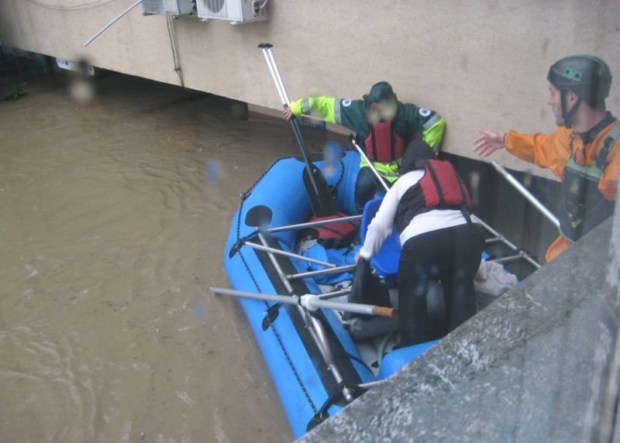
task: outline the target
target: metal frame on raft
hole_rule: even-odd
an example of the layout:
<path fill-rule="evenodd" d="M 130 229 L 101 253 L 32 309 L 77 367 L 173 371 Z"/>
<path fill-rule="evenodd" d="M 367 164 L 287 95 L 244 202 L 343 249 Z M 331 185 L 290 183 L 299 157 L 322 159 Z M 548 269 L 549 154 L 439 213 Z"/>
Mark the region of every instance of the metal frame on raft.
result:
<path fill-rule="evenodd" d="M 262 294 L 219 288 L 211 288 L 211 291 L 218 294 L 252 298 L 275 302 L 268 310 L 266 317 L 270 315 L 270 311 L 284 304 L 294 305 L 302 317 L 313 341 L 316 345 L 327 368 L 340 390 L 340 393 L 347 403 L 352 401 L 358 393 L 383 381 L 382 380 L 366 383 L 357 383 L 353 385 L 347 382 L 336 362 L 325 329 L 326 325 L 314 313 L 320 309 L 329 309 L 373 315 L 393 317 L 397 315 L 396 309 L 369 305 L 361 305 L 345 302 L 329 302 L 328 299 L 346 295 L 350 292 L 350 288 L 337 290 L 322 294 L 295 294 L 292 281 L 333 273 L 346 272 L 354 269 L 356 265 L 337 266 L 331 263 L 311 259 L 307 257 L 270 246 L 267 236 L 281 232 L 298 230 L 337 223 L 361 220 L 361 215 L 334 218 L 326 220 L 273 227 L 257 226 L 253 232 L 241 240 L 241 244 L 234 246 L 231 251 L 246 246 L 266 254 L 288 295 Z M 540 268 L 540 264 L 524 251 L 519 248 L 479 218 L 472 216 L 489 234 L 490 238 L 486 239 L 486 244 L 501 243 L 516 253 L 512 255 L 494 258 L 488 261 L 504 263 L 521 259 L 525 260 L 536 269 Z M 278 261 L 277 256 L 300 260 L 321 265 L 325 269 L 287 274 Z M 334 396 L 329 394 L 327 400 L 311 422 L 325 418 L 327 411 L 334 401 Z M 256 238 L 257 244 L 248 240 Z M 275 321 L 275 317 L 269 320 Z"/>
<path fill-rule="evenodd" d="M 363 215 L 344 216 L 309 222 L 291 224 L 282 226 L 268 227 L 271 222 L 271 211 L 266 207 L 258 205 L 252 208 L 246 215 L 246 225 L 255 228 L 247 235 L 238 239 L 229 252 L 230 258 L 244 246 L 253 249 L 257 255 L 261 253 L 263 264 L 270 263 L 271 277 L 275 289 L 283 294 L 262 294 L 218 288 L 211 288 L 213 293 L 251 298 L 273 302 L 264 314 L 263 329 L 267 329 L 276 320 L 281 305 L 291 304 L 289 315 L 299 316 L 302 323 L 298 327 L 305 328 L 311 348 L 316 346 L 316 351 L 321 358 L 316 360 L 326 371 L 331 379 L 325 387 L 327 398 L 320 409 L 316 409 L 309 426 L 313 426 L 327 417 L 327 412 L 338 398 L 343 398 L 347 404 L 364 390 L 382 381 L 375 381 L 364 383 L 360 380 L 351 378 L 348 366 L 336 358 L 339 354 L 339 345 L 333 342 L 334 338 L 329 336 L 332 332 L 326 318 L 319 314 L 321 309 L 326 309 L 392 317 L 398 314 L 395 309 L 369 305 L 361 305 L 344 302 L 330 302 L 328 299 L 350 294 L 350 288 L 337 290 L 323 294 L 304 294 L 302 286 L 298 286 L 302 280 L 320 275 L 352 271 L 356 265 L 337 266 L 331 263 L 284 250 L 274 235 L 282 232 L 295 231 L 338 223 L 360 221 Z M 523 260 L 537 270 L 541 265 L 527 253 L 519 248 L 486 223 L 476 216 L 471 216 L 485 231 L 485 243 L 490 246 L 499 243 L 510 251 L 504 255 L 505 250 L 497 251 L 499 256 L 493 256 L 487 261 L 505 263 Z M 296 273 L 291 260 L 297 260 L 318 265 L 324 269 Z M 327 388 L 332 383 L 336 383 L 334 388 Z M 353 145 L 361 151 L 353 140 Z M 386 191 L 388 186 L 382 181 Z M 256 208 L 255 214 L 250 213 Z"/>

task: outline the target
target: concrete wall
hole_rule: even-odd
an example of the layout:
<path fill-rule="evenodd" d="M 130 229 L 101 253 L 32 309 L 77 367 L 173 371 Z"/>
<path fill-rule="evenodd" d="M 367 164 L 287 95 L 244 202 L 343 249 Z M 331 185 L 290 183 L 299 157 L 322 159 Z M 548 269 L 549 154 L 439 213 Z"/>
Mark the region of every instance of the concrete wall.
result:
<path fill-rule="evenodd" d="M 480 127 L 486 126 L 502 131 L 511 127 L 526 132 L 552 130 L 554 123 L 546 102 L 547 95 L 546 72 L 550 64 L 561 56 L 583 52 L 594 53 L 606 59 L 615 73 L 620 69 L 620 0 L 482 0 L 472 1 L 458 0 L 363 2 L 358 0 L 314 1 L 273 0 L 268 3 L 269 22 L 235 26 L 222 22 L 203 23 L 195 18 L 173 20 L 173 25 L 185 86 L 276 109 L 280 107 L 272 82 L 257 44 L 266 40 L 274 44 L 276 58 L 291 98 L 311 94 L 359 97 L 376 81 L 386 79 L 392 83 L 401 99 L 436 109 L 447 118 L 449 127 L 444 150 L 471 157 L 471 141 Z M 179 85 L 180 79 L 175 71 L 166 20 L 164 16 L 143 16 L 139 7 L 87 48 L 81 44 L 111 19 L 131 4 L 134 0 L 15 0 L 0 2 L 0 32 L 5 43 L 23 49 L 72 60 L 85 55 L 96 66 Z M 620 87 L 615 83 L 609 103 L 614 113 L 620 111 Z M 512 167 L 523 168 L 523 163 L 508 160 L 504 153 L 500 159 Z"/>

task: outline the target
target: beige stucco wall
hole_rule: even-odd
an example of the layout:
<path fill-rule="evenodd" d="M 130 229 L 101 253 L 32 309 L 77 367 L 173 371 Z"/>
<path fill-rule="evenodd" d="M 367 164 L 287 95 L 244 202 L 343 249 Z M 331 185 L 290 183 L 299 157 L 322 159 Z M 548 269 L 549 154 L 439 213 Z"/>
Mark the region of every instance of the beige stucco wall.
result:
<path fill-rule="evenodd" d="M 547 93 L 546 74 L 548 66 L 559 57 L 574 53 L 588 52 L 604 57 L 615 73 L 620 72 L 620 0 L 409 0 L 377 2 L 354 0 L 271 0 L 268 5 L 270 21 L 235 26 L 215 21 L 204 23 L 195 18 L 175 19 L 174 26 L 185 86 L 276 109 L 280 106 L 263 58 L 256 44 L 270 41 L 291 98 L 313 93 L 358 98 L 376 81 L 385 79 L 392 83 L 400 99 L 436 109 L 448 119 L 448 129 L 444 150 L 471 157 L 471 142 L 480 126 L 502 130 L 512 128 L 526 132 L 552 130 L 554 121 L 546 104 Z M 112 18 L 131 4 L 134 0 L 1 0 L 0 5 L 0 31 L 6 43 L 27 50 L 70 59 L 86 56 L 97 66 L 179 85 L 172 58 L 165 16 L 142 16 L 141 8 L 136 9 L 87 48 L 81 44 Z M 616 76 L 608 106 L 617 115 L 620 110 L 620 76 Z M 503 153 L 500 159 L 514 167 L 523 166 Z"/>

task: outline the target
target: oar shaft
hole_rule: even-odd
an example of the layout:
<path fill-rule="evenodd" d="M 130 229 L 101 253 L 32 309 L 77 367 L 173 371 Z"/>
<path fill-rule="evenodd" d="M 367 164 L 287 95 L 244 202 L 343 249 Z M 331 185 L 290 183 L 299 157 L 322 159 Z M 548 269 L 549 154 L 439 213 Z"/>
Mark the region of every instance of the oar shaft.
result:
<path fill-rule="evenodd" d="M 260 245 L 252 242 L 246 241 L 245 245 L 252 247 L 254 249 L 260 250 L 296 259 L 323 266 L 327 268 L 333 268 L 337 266 L 335 264 L 315 259 L 301 255 L 282 250 L 277 249 L 266 246 Z"/>
<path fill-rule="evenodd" d="M 360 154 L 365 161 L 367 162 L 368 166 L 377 178 L 387 193 L 389 189 L 383 178 L 378 172 L 374 166 L 361 147 L 356 143 L 355 138 L 351 135 L 351 141 L 353 145 Z"/>
<path fill-rule="evenodd" d="M 260 300 L 277 302 L 285 304 L 299 304 L 299 298 L 295 296 L 289 296 L 269 294 L 258 293 L 234 290 L 230 289 L 210 287 L 210 291 L 216 294 L 230 296 L 255 299 Z"/>
<path fill-rule="evenodd" d="M 265 49 L 274 71 L 275 75 L 275 79 L 281 91 L 285 101 L 286 105 L 290 105 L 290 101 L 286 92 L 285 88 L 272 52 L 270 47 L 266 47 Z"/>
<path fill-rule="evenodd" d="M 321 275 L 352 271 L 355 269 L 355 265 L 345 265 L 327 269 L 312 271 L 302 272 L 294 274 L 287 274 L 286 278 L 290 280 L 297 279 L 301 279 Z"/>
<path fill-rule="evenodd" d="M 285 109 L 289 106 L 289 99 L 285 89 L 272 53 L 270 44 L 262 44 L 258 46 L 262 51 L 278 93 Z M 302 134 L 297 121 L 294 115 L 290 122 L 296 141 L 302 152 L 302 155 L 311 185 L 315 195 L 319 197 L 319 192 L 309 159 L 309 154 L 305 145 Z"/>
<path fill-rule="evenodd" d="M 289 296 L 283 295 L 257 293 L 221 288 L 209 287 L 210 291 L 216 294 L 238 297 L 277 302 L 285 304 L 300 304 L 305 308 L 311 311 L 324 308 L 329 309 L 360 314 L 393 317 L 398 317 L 398 311 L 392 308 L 354 303 L 342 302 L 335 302 L 327 300 L 323 300 L 318 296 L 312 294 L 308 294 L 301 297 L 294 295 Z"/>
<path fill-rule="evenodd" d="M 560 230 L 560 220 L 550 211 L 524 186 L 513 176 L 505 170 L 505 168 L 494 160 L 490 162 L 500 174 L 518 191 L 529 201 L 552 223 Z"/>
<path fill-rule="evenodd" d="M 383 307 L 371 305 L 343 302 L 336 302 L 327 300 L 323 300 L 315 296 L 311 296 L 303 299 L 302 303 L 303 305 L 303 301 L 308 300 L 307 304 L 308 309 L 317 308 L 323 308 L 359 314 L 392 317 L 397 317 L 398 313 L 394 308 Z"/>
<path fill-rule="evenodd" d="M 349 294 L 351 291 L 351 287 L 347 288 L 330 292 L 324 293 L 318 295 L 319 298 L 325 300 L 338 297 Z"/>
<path fill-rule="evenodd" d="M 271 62 L 271 60 L 269 56 L 270 54 L 265 47 L 261 47 L 262 52 L 275 85 L 277 92 L 284 107 L 288 107 L 289 103 L 285 95 L 285 92 L 281 91 L 280 85 L 277 79 L 274 67 Z"/>

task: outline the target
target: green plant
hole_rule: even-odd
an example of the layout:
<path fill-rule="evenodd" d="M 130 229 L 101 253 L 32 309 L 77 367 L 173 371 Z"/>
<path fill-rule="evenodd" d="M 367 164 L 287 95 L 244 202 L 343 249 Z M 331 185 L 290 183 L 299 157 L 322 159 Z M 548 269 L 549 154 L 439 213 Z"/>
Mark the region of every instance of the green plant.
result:
<path fill-rule="evenodd" d="M 2 96 L 2 101 L 15 101 L 26 95 L 27 95 L 26 86 L 27 88 L 27 84 L 28 83 L 24 82 L 17 85 L 14 90 L 3 97 Z"/>

